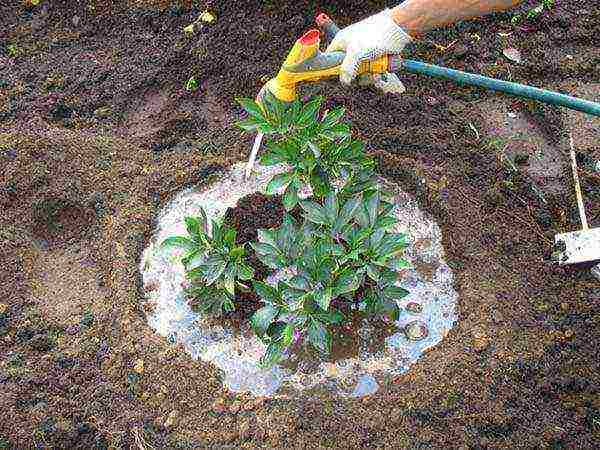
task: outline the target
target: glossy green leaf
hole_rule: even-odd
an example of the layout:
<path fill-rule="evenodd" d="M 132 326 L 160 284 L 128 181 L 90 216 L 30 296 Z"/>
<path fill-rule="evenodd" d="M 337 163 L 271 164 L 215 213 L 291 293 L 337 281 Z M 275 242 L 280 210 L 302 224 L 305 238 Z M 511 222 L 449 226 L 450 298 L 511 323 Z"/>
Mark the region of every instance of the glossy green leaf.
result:
<path fill-rule="evenodd" d="M 236 98 L 237 101 L 249 115 L 258 119 L 264 121 L 264 115 L 262 110 L 258 104 L 253 100 L 249 98 Z"/>
<path fill-rule="evenodd" d="M 277 237 L 276 230 L 270 229 L 258 229 L 257 232 L 260 243 L 265 243 L 275 247 L 277 246 Z"/>
<path fill-rule="evenodd" d="M 307 200 L 303 200 L 299 202 L 301 207 L 306 213 L 306 218 L 310 221 L 317 224 L 328 224 L 328 218 L 326 213 L 322 206 L 313 201 Z"/>
<path fill-rule="evenodd" d="M 318 312 L 313 314 L 319 321 L 334 325 L 343 324 L 346 320 L 345 316 L 338 310 L 330 309 L 329 311 L 323 312 Z"/>
<path fill-rule="evenodd" d="M 309 326 L 308 330 L 308 334 L 309 342 L 318 350 L 323 353 L 329 354 L 331 347 L 331 336 L 329 332 L 322 323 L 315 320 L 313 320 Z"/>
<path fill-rule="evenodd" d="M 213 284 L 223 273 L 226 267 L 226 261 L 220 261 L 219 263 L 213 266 L 206 266 L 205 272 L 206 280 L 206 284 L 209 286 Z"/>
<path fill-rule="evenodd" d="M 403 298 L 409 294 L 409 291 L 405 290 L 405 289 L 395 286 L 391 286 L 383 289 L 383 294 L 387 297 L 391 299 L 397 300 Z"/>
<path fill-rule="evenodd" d="M 294 209 L 298 203 L 299 199 L 298 194 L 298 189 L 296 185 L 292 182 L 287 187 L 283 196 L 283 204 L 286 211 L 290 211 Z"/>
<path fill-rule="evenodd" d="M 185 222 L 187 231 L 190 236 L 195 237 L 199 235 L 201 229 L 201 225 L 198 219 L 191 217 L 185 217 Z"/>
<path fill-rule="evenodd" d="M 278 291 L 273 287 L 268 284 L 261 281 L 253 281 L 253 286 L 256 293 L 264 302 L 271 303 L 276 303 L 280 297 Z"/>
<path fill-rule="evenodd" d="M 236 122 L 235 126 L 237 126 L 243 130 L 249 132 L 256 132 L 258 128 L 258 122 L 253 118 L 249 118 L 244 120 Z"/>
<path fill-rule="evenodd" d="M 294 275 L 291 279 L 287 280 L 287 284 L 291 287 L 298 290 L 303 291 L 307 291 L 310 289 L 310 285 L 308 280 L 304 277 L 298 275 Z"/>
<path fill-rule="evenodd" d="M 277 191 L 291 182 L 293 175 L 291 172 L 287 172 L 280 174 L 276 175 L 268 184 L 266 188 L 266 195 L 274 195 Z"/>
<path fill-rule="evenodd" d="M 355 270 L 351 268 L 348 268 L 340 274 L 335 283 L 334 288 L 334 295 L 338 296 L 344 294 L 353 292 L 357 290 L 359 286 L 358 282 L 358 278 Z"/>
<path fill-rule="evenodd" d="M 303 106 L 301 111 L 298 116 L 297 124 L 301 126 L 306 126 L 315 121 L 317 112 L 320 108 L 323 101 L 323 97 L 317 96 L 311 100 Z"/>
<path fill-rule="evenodd" d="M 253 329 L 258 336 L 264 335 L 269 327 L 273 322 L 279 313 L 279 309 L 271 305 L 266 305 L 254 313 L 250 320 L 251 325 Z"/>
<path fill-rule="evenodd" d="M 261 367 L 266 368 L 270 367 L 277 363 L 281 359 L 282 355 L 282 349 L 279 343 L 270 343 L 267 347 L 264 355 L 261 357 L 260 362 Z"/>
<path fill-rule="evenodd" d="M 293 340 L 294 330 L 294 325 L 290 323 L 288 323 L 284 329 L 282 333 L 281 344 L 283 348 L 287 347 L 292 344 Z"/>
<path fill-rule="evenodd" d="M 333 291 L 331 287 L 323 289 L 315 290 L 313 294 L 315 300 L 319 306 L 322 310 L 327 311 L 331 302 L 333 298 Z"/>
<path fill-rule="evenodd" d="M 374 281 L 378 281 L 379 279 L 379 270 L 376 266 L 372 264 L 368 264 L 367 267 L 367 273 L 368 277 Z"/>
<path fill-rule="evenodd" d="M 237 275 L 241 280 L 246 281 L 251 280 L 254 276 L 255 271 L 252 267 L 245 263 L 241 262 L 237 265 Z"/>
<path fill-rule="evenodd" d="M 170 237 L 166 239 L 161 243 L 161 247 L 168 248 L 176 247 L 177 248 L 182 248 L 188 250 L 193 250 L 196 246 L 196 244 L 186 237 L 178 236 Z"/>
<path fill-rule="evenodd" d="M 324 128 L 328 128 L 332 126 L 338 122 L 345 112 L 345 108 L 341 107 L 338 107 L 327 111 L 322 121 L 322 125 Z"/>

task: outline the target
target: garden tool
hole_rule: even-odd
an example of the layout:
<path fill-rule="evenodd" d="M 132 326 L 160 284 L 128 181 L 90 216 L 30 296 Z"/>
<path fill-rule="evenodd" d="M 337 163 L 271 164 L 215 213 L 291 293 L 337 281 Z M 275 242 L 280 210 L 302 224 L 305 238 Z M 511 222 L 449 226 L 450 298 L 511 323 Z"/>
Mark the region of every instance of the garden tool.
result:
<path fill-rule="evenodd" d="M 512 82 L 500 80 L 412 60 L 403 59 L 396 55 L 384 55 L 373 60 L 362 62 L 358 72 L 359 76 L 367 74 L 382 74 L 403 71 L 451 80 L 458 83 L 476 86 L 520 97 L 531 99 L 580 111 L 600 117 L 600 104 L 586 100 L 547 90 Z M 321 52 L 319 48 L 320 44 L 320 31 L 312 28 L 297 40 L 287 56 L 276 77 L 268 81 L 258 93 L 257 102 L 263 106 L 273 97 L 284 103 L 290 103 L 297 99 L 297 85 L 306 82 L 315 82 L 339 76 L 340 68 L 346 53 L 342 51 Z M 332 39 L 340 29 L 326 14 L 319 14 L 315 20 L 328 39 Z M 263 136 L 260 132 L 256 138 L 246 169 L 246 179 L 250 176 Z"/>
<path fill-rule="evenodd" d="M 572 232 L 559 234 L 555 236 L 555 247 L 557 250 L 553 256 L 557 260 L 560 265 L 581 263 L 586 262 L 592 262 L 600 259 L 600 227 L 593 228 L 589 228 L 586 217 L 578 175 L 577 164 L 572 135 L 569 136 L 571 164 L 574 181 L 576 198 L 582 227 L 581 230 Z M 597 265 L 593 270 L 599 270 Z"/>

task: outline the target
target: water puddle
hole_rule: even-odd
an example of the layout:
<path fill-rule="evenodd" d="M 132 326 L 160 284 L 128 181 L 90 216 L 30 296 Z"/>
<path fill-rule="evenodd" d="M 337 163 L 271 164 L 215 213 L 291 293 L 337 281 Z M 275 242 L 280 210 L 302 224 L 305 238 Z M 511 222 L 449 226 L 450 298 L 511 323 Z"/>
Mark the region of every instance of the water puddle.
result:
<path fill-rule="evenodd" d="M 185 234 L 184 216 L 196 215 L 202 206 L 210 217 L 222 217 L 227 209 L 235 206 L 239 199 L 255 192 L 263 192 L 272 176 L 282 171 L 283 167 L 255 167 L 255 173 L 248 181 L 244 180 L 244 163 L 234 166 L 219 180 L 208 186 L 186 190 L 177 195 L 160 213 L 157 228 L 139 263 L 145 294 L 144 304 L 149 325 L 172 343 L 181 343 L 192 358 L 211 363 L 223 372 L 224 387 L 233 392 L 248 392 L 258 396 L 296 396 L 314 389 L 324 389 L 336 395 L 360 397 L 374 393 L 390 378 L 402 374 L 425 352 L 443 339 L 455 323 L 457 294 L 453 289 L 453 274 L 444 260 L 440 228 L 420 210 L 410 195 L 393 185 L 386 187 L 395 194 L 396 208 L 394 212 L 400 222 L 394 231 L 407 233 L 411 242 L 404 255 L 414 268 L 402 272 L 398 284 L 411 292 L 398 303 L 402 310 L 399 320 L 391 325 L 365 318 L 357 311 L 348 327 L 334 339 L 332 354 L 326 359 L 321 358 L 309 348 L 299 347 L 292 350 L 285 361 L 270 369 L 259 369 L 256 364 L 264 351 L 264 346 L 245 324 L 240 330 L 229 327 L 225 323 L 204 317 L 192 311 L 183 295 L 184 267 L 180 264 L 178 251 L 159 249 L 159 243 L 169 236 Z"/>

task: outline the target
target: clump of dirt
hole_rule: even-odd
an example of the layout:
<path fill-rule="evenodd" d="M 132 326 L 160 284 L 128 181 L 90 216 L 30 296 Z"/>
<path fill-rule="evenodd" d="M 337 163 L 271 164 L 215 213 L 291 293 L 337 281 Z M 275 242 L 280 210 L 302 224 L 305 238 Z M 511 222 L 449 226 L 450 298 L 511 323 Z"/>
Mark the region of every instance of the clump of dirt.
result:
<path fill-rule="evenodd" d="M 224 219 L 225 223 L 237 230 L 236 243 L 241 244 L 246 244 L 246 248 L 249 265 L 255 269 L 255 279 L 263 281 L 273 271 L 259 261 L 254 250 L 249 244 L 258 240 L 258 229 L 278 228 L 282 222 L 285 211 L 280 196 L 269 196 L 259 193 L 253 193 L 240 199 L 235 207 L 226 209 Z M 237 324 L 247 321 L 263 304 L 253 291 L 249 292 L 242 292 L 238 290 L 236 297 L 236 310 L 226 317 Z"/>

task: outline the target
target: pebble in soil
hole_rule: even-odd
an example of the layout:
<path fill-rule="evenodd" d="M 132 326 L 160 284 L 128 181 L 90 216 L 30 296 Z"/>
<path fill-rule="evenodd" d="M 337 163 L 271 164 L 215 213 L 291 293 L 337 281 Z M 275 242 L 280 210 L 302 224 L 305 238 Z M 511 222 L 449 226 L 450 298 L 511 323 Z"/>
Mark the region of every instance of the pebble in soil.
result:
<path fill-rule="evenodd" d="M 399 221 L 395 231 L 407 233 L 410 244 L 404 254 L 414 269 L 403 271 L 398 284 L 411 293 L 399 302 L 402 312 L 397 322 L 385 325 L 358 316 L 335 342 L 331 355 L 325 359 L 306 348 L 295 349 L 281 364 L 269 369 L 259 369 L 257 363 L 266 348 L 254 335 L 244 320 L 236 327 L 227 321 L 211 319 L 194 312 L 184 295 L 182 285 L 185 278 L 180 251 L 159 249 L 160 243 L 169 236 L 186 234 L 184 216 L 196 216 L 202 206 L 209 217 L 222 217 L 239 203 L 247 202 L 249 196 L 264 192 L 272 176 L 283 171 L 284 167 L 257 167 L 255 175 L 248 181 L 243 180 L 244 163 L 235 165 L 218 180 L 207 186 L 187 189 L 179 194 L 159 212 L 156 230 L 140 261 L 143 285 L 153 287 L 145 290 L 145 302 L 153 304 L 146 312 L 149 325 L 169 342 L 182 344 L 191 357 L 211 363 L 223 372 L 224 387 L 232 392 L 248 392 L 256 396 L 270 397 L 299 395 L 313 389 L 329 391 L 335 395 L 360 397 L 375 393 L 388 377 L 402 374 L 427 350 L 439 343 L 448 333 L 456 321 L 456 293 L 453 288 L 453 274 L 444 260 L 440 229 L 434 221 L 423 214 L 412 197 L 394 185 L 385 186 L 394 193 L 396 205 L 394 212 Z M 270 282 L 283 275 L 276 273 L 266 277 Z M 263 206 L 276 209 L 276 204 Z M 254 236 L 241 236 L 245 240 Z"/>

